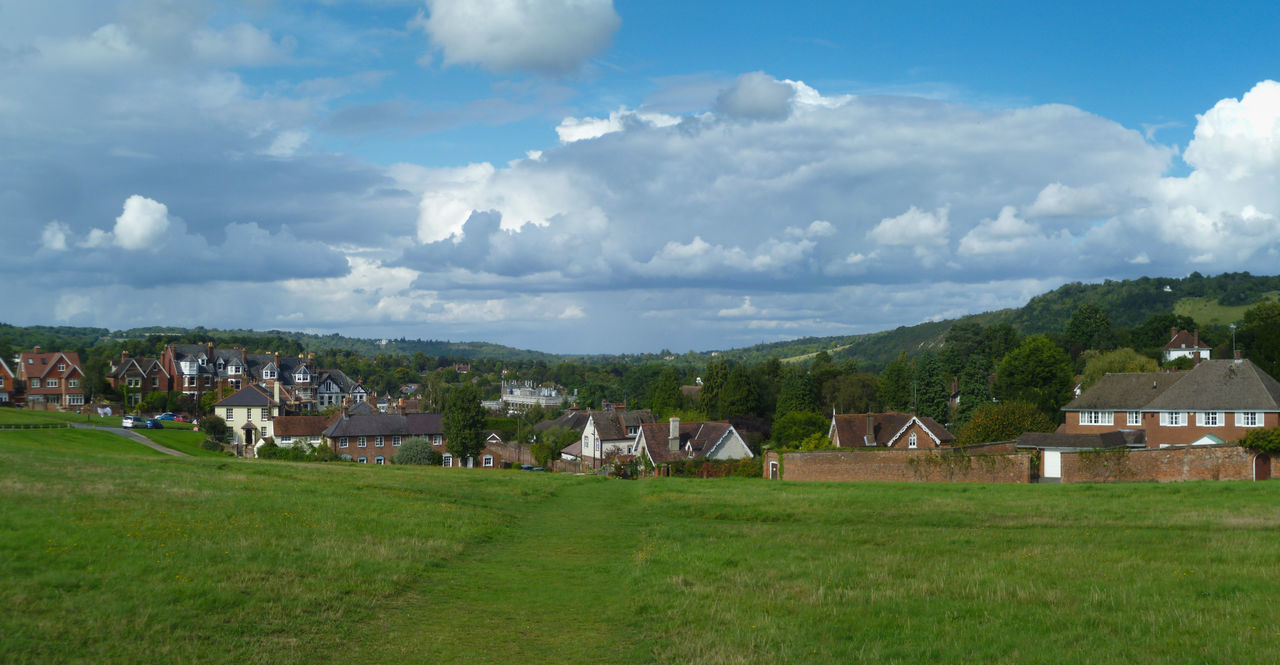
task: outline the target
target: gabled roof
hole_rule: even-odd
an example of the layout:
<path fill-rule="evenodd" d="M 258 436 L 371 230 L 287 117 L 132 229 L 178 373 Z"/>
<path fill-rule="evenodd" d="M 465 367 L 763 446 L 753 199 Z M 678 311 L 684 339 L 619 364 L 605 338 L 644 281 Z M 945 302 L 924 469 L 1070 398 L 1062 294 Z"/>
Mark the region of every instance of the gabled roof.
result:
<path fill-rule="evenodd" d="M 569 410 L 556 419 L 545 421 L 534 425 L 533 429 L 537 431 L 545 431 L 549 429 L 557 427 L 582 432 L 586 425 L 590 416 L 590 412 L 574 410 Z"/>
<path fill-rule="evenodd" d="M 371 413 L 341 416 L 325 429 L 323 433 L 325 437 L 360 436 L 410 436 L 406 417 L 398 414 Z"/>
<path fill-rule="evenodd" d="M 1189 372 L 1147 372 L 1145 373 L 1126 373 L 1106 374 L 1078 397 L 1062 408 L 1066 411 L 1091 410 L 1130 411 L 1140 410 L 1191 373 Z"/>
<path fill-rule="evenodd" d="M 412 436 L 425 436 L 430 435 L 443 434 L 442 421 L 442 414 L 436 413 L 409 413 L 405 415 L 407 428 Z"/>
<path fill-rule="evenodd" d="M 6 363 L 3 358 L 0 358 L 0 369 L 7 375 L 12 378 L 15 376 Z"/>
<path fill-rule="evenodd" d="M 643 439 L 645 449 L 654 464 L 663 464 L 679 460 L 700 459 L 704 458 L 729 436 L 737 434 L 730 423 L 719 421 L 707 422 L 682 422 L 678 424 L 679 448 L 675 452 L 669 449 L 670 423 L 648 423 L 640 425 L 640 433 L 636 436 Z"/>
<path fill-rule="evenodd" d="M 597 436 L 602 440 L 609 441 L 631 439 L 635 436 L 627 432 L 629 427 L 636 427 L 648 423 L 654 423 L 656 419 L 649 410 L 639 410 L 635 411 L 589 411 L 588 416 L 595 427 Z"/>
<path fill-rule="evenodd" d="M 273 420 L 273 431 L 275 436 L 320 436 L 336 417 L 314 416 L 279 416 Z"/>
<path fill-rule="evenodd" d="M 914 420 L 926 430 L 938 444 L 954 443 L 955 437 L 944 427 L 931 418 L 898 412 L 885 412 L 868 414 L 834 414 L 830 433 L 835 435 L 832 439 L 838 439 L 842 447 L 848 447 L 872 445 L 877 446 L 891 446 Z M 870 441 L 868 441 L 868 421 L 870 421 L 871 429 Z"/>
<path fill-rule="evenodd" d="M 1184 330 L 1176 330 L 1167 344 L 1162 347 L 1165 350 L 1198 350 L 1211 351 L 1212 349 L 1207 344 L 1203 344 L 1198 337 L 1198 333 L 1194 334 Z"/>
<path fill-rule="evenodd" d="M 347 393 L 351 392 L 351 388 L 355 386 L 355 382 L 348 377 L 345 373 L 337 369 L 324 369 L 314 373 L 319 374 L 318 378 L 314 381 L 315 385 L 320 386 L 327 380 L 332 380 L 340 392 Z"/>
<path fill-rule="evenodd" d="M 265 407 L 278 404 L 266 392 L 256 385 L 249 385 L 215 404 L 214 408 L 235 407 Z"/>
<path fill-rule="evenodd" d="M 1207 360 L 1201 362 L 1185 374 L 1181 380 L 1146 405 L 1146 409 L 1154 411 L 1187 410 L 1280 411 L 1280 384 L 1249 360 Z"/>
<path fill-rule="evenodd" d="M 74 372 L 80 372 L 80 362 L 77 352 L 24 352 L 19 355 L 20 370 L 27 379 L 36 378 L 43 378 L 47 376 L 58 377 L 68 376 Z M 62 371 L 57 371 L 56 367 L 60 359 L 68 366 Z"/>

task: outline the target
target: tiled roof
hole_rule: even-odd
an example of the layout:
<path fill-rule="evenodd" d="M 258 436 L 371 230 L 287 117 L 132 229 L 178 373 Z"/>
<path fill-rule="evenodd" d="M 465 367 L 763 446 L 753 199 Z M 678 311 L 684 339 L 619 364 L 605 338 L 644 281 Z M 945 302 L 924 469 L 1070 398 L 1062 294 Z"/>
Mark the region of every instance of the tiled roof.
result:
<path fill-rule="evenodd" d="M 413 436 L 423 436 L 428 435 L 443 434 L 442 421 L 442 414 L 436 413 L 409 413 L 404 415 L 409 433 Z"/>
<path fill-rule="evenodd" d="M 833 416 L 836 438 L 842 447 L 866 446 L 868 417 L 871 422 L 873 446 L 890 446 L 896 436 L 914 418 L 942 444 L 947 444 L 955 441 L 955 436 L 931 418 L 898 412 L 885 412 L 869 414 L 838 414 Z"/>
<path fill-rule="evenodd" d="M 215 408 L 234 407 L 266 407 L 277 403 L 258 386 L 249 385 L 214 405 Z"/>
<path fill-rule="evenodd" d="M 534 425 L 533 429 L 537 431 L 545 431 L 552 428 L 558 427 L 580 432 L 585 428 L 591 412 L 571 410 L 566 412 L 556 419 L 545 421 Z"/>
<path fill-rule="evenodd" d="M 726 422 L 714 421 L 710 422 L 680 422 L 678 428 L 679 448 L 676 452 L 669 449 L 670 427 L 669 422 L 640 424 L 640 435 L 644 437 L 645 446 L 653 464 L 662 464 L 674 461 L 705 458 L 714 447 L 732 431 L 732 426 Z"/>
<path fill-rule="evenodd" d="M 320 436 L 335 417 L 315 416 L 279 416 L 273 420 L 273 431 L 276 436 Z"/>
<path fill-rule="evenodd" d="M 410 435 L 405 416 L 393 414 L 372 413 L 340 417 L 324 430 L 323 434 L 327 437 L 354 436 L 381 436 L 397 435 L 406 436 Z"/>
<path fill-rule="evenodd" d="M 1141 410 L 1192 372 L 1149 372 L 1147 373 L 1128 373 L 1106 374 L 1096 383 L 1064 407 L 1065 411 L 1088 410 L 1105 410 L 1120 411 Z"/>
<path fill-rule="evenodd" d="M 1268 375 L 1249 360 L 1205 360 L 1186 373 L 1182 379 L 1147 404 L 1146 409 L 1154 411 L 1188 410 L 1280 411 L 1280 383 Z"/>
<path fill-rule="evenodd" d="M 1171 340 L 1162 348 L 1166 350 L 1182 350 L 1180 349 L 1193 350 L 1198 349 L 1211 351 L 1211 347 L 1204 343 L 1198 337 L 1198 333 L 1194 334 L 1184 330 L 1178 330 L 1171 336 Z"/>
<path fill-rule="evenodd" d="M 1123 447 L 1129 444 L 1144 444 L 1146 439 L 1144 430 L 1122 430 L 1100 433 L 1069 434 L 1056 432 L 1025 432 L 1015 440 L 1019 447 L 1048 448 L 1077 448 L 1086 449 Z"/>

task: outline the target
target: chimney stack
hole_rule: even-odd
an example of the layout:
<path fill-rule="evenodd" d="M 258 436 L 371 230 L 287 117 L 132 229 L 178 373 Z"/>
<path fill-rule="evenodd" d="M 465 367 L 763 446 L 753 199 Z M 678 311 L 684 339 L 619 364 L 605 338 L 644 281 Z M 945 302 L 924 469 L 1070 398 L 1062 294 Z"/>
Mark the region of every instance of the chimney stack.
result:
<path fill-rule="evenodd" d="M 679 428 L 680 422 L 679 418 L 674 416 L 670 418 L 669 425 L 669 432 L 668 447 L 669 451 L 674 452 L 678 451 L 680 446 L 680 439 Z"/>
<path fill-rule="evenodd" d="M 1234 363 L 1242 363 L 1242 351 L 1238 349 L 1234 351 Z"/>
<path fill-rule="evenodd" d="M 1171 327 L 1170 338 L 1171 342 L 1176 337 L 1179 331 L 1179 329 L 1175 326 Z"/>

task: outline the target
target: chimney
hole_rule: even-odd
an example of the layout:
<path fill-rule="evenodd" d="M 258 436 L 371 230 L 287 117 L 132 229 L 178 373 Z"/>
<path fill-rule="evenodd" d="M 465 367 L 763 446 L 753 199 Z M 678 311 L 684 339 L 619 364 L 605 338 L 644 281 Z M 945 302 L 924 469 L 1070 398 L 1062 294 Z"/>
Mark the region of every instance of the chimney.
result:
<path fill-rule="evenodd" d="M 1198 365 L 1202 361 L 1201 352 L 1197 347 L 1193 352 L 1193 364 Z"/>
<path fill-rule="evenodd" d="M 126 361 L 130 358 L 130 355 L 128 351 L 122 351 L 121 354 L 121 359 L 122 363 Z"/>
<path fill-rule="evenodd" d="M 680 422 L 679 418 L 674 416 L 670 418 L 669 425 L 669 432 L 668 447 L 669 451 L 674 452 L 678 451 L 680 446 L 680 439 L 679 428 Z"/>
<path fill-rule="evenodd" d="M 864 445 L 875 445 L 874 422 L 874 413 L 868 412 L 865 419 L 866 423 L 866 431 L 864 437 Z"/>
<path fill-rule="evenodd" d="M 1199 349 L 1200 345 L 1198 334 L 1198 328 L 1193 331 L 1193 346 Z"/>
<path fill-rule="evenodd" d="M 280 403 L 280 385 L 278 380 L 273 382 L 273 386 L 274 400 L 278 407 Z"/>
<path fill-rule="evenodd" d="M 37 354 L 41 353 L 41 346 L 37 345 L 33 347 L 33 354 Z"/>
<path fill-rule="evenodd" d="M 1242 352 L 1238 349 L 1234 351 L 1234 363 L 1242 363 Z"/>

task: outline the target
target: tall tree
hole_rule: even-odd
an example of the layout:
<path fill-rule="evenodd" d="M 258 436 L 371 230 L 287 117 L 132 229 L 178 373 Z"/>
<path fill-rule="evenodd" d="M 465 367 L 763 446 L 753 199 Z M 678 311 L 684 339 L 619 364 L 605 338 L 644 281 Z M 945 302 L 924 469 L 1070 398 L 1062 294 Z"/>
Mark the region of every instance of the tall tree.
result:
<path fill-rule="evenodd" d="M 877 402 L 879 379 L 874 373 L 849 373 L 835 377 L 822 386 L 822 408 L 824 413 L 836 412 L 841 413 L 861 413 L 871 411 Z"/>
<path fill-rule="evenodd" d="M 916 359 L 914 377 L 917 415 L 930 417 L 941 424 L 949 421 L 949 405 L 950 390 L 949 379 L 944 373 L 941 362 L 937 355 L 930 351 L 924 351 Z"/>
<path fill-rule="evenodd" d="M 720 394 L 728 379 L 730 372 L 730 366 L 726 361 L 712 358 L 707 364 L 703 379 L 703 383 L 699 398 L 699 407 L 712 418 L 718 417 Z"/>
<path fill-rule="evenodd" d="M 911 362 L 904 352 L 900 352 L 898 358 L 889 364 L 881 375 L 880 387 L 878 396 L 882 411 L 908 411 L 912 404 L 912 388 L 911 384 L 912 372 Z"/>
<path fill-rule="evenodd" d="M 1247 310 L 1244 314 L 1241 328 L 1237 336 L 1237 348 L 1243 349 L 1250 359 L 1271 376 L 1280 376 L 1280 302 L 1263 302 Z"/>
<path fill-rule="evenodd" d="M 968 360 L 961 371 L 959 377 L 959 401 L 952 422 L 959 425 L 966 423 L 972 416 L 977 409 L 991 402 L 990 378 L 994 365 L 990 360 L 980 355 L 972 355 Z"/>
<path fill-rule="evenodd" d="M 812 374 L 808 371 L 799 367 L 790 367 L 783 372 L 776 409 L 774 415 L 775 420 L 791 412 L 817 412 L 817 404 Z"/>
<path fill-rule="evenodd" d="M 1152 372 L 1159 370 L 1159 364 L 1150 357 L 1140 354 L 1129 348 L 1124 348 L 1090 356 L 1086 360 L 1083 373 L 1082 388 L 1090 387 L 1106 374 L 1111 373 Z"/>
<path fill-rule="evenodd" d="M 754 414 L 758 404 L 758 394 L 756 384 L 751 373 L 741 366 L 735 366 L 731 372 L 720 395 L 719 404 L 719 418 L 730 418 Z"/>
<path fill-rule="evenodd" d="M 1066 335 L 1069 343 L 1073 345 L 1079 345 L 1081 350 L 1087 349 L 1108 350 L 1111 336 L 1111 325 L 1110 318 L 1102 308 L 1093 302 L 1086 302 L 1076 309 L 1068 321 L 1066 328 Z"/>
<path fill-rule="evenodd" d="M 443 433 L 446 439 L 446 446 L 450 453 L 460 460 L 470 457 L 476 458 L 484 448 L 486 417 L 486 412 L 480 403 L 482 399 L 477 388 L 472 383 L 465 383 L 448 391 L 445 396 L 445 406 L 442 418 Z"/>
<path fill-rule="evenodd" d="M 665 418 L 673 412 L 682 407 L 683 397 L 680 388 L 679 375 L 674 367 L 665 367 L 653 383 L 649 393 L 649 407 L 658 418 Z"/>
<path fill-rule="evenodd" d="M 1069 401 L 1074 376 L 1069 359 L 1063 350 L 1043 335 L 1036 335 L 1028 338 L 1006 356 L 999 365 L 995 387 L 996 396 L 1003 401 L 1023 401 L 1034 405 L 1053 420 L 1061 419 L 1059 408 Z"/>
<path fill-rule="evenodd" d="M 1050 432 L 1055 428 L 1054 422 L 1035 405 L 1024 402 L 1012 401 L 1008 402 L 985 404 L 976 411 L 957 437 L 957 444 L 962 445 L 972 445 L 991 442 L 1012 440 L 1025 432 Z"/>

